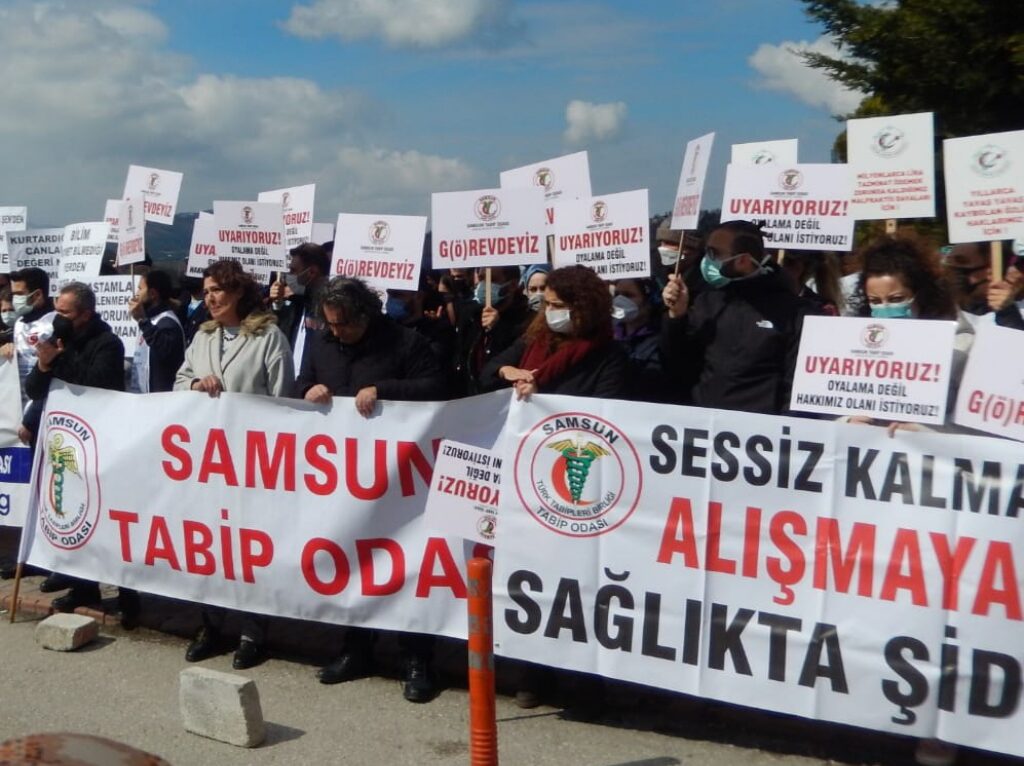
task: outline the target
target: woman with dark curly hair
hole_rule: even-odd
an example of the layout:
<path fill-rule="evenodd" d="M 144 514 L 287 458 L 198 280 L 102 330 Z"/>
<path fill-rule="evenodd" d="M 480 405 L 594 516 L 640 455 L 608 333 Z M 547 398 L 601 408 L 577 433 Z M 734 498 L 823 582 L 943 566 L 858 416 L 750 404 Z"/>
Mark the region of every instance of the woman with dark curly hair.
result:
<path fill-rule="evenodd" d="M 591 269 L 581 266 L 558 268 L 549 274 L 544 293 L 543 311 L 539 312 L 522 337 L 510 347 L 491 360 L 481 373 L 481 386 L 487 391 L 511 385 L 521 400 L 535 392 L 594 397 L 616 398 L 624 395 L 627 375 L 627 361 L 624 351 L 613 341 L 612 320 L 612 298 L 607 285 Z"/>

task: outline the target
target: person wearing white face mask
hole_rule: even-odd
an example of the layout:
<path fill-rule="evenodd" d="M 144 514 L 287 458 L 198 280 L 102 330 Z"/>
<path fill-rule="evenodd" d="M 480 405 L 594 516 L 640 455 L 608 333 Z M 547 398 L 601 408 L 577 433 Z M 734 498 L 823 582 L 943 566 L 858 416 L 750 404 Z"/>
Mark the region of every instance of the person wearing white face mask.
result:
<path fill-rule="evenodd" d="M 615 339 L 625 348 L 629 358 L 628 398 L 639 401 L 666 402 L 670 399 L 661 359 L 660 336 L 661 313 L 654 304 L 657 299 L 656 285 L 650 279 L 623 279 L 617 281 L 614 286 L 613 311 Z"/>
<path fill-rule="evenodd" d="M 17 358 L 19 377 L 22 387 L 22 401 L 26 408 L 22 424 L 19 429 L 19 436 L 24 443 L 29 443 L 34 437 L 36 420 L 41 412 L 32 406 L 24 389 L 25 379 L 34 366 L 37 358 L 36 347 L 40 334 L 51 331 L 55 314 L 53 301 L 49 296 L 49 276 L 44 270 L 32 267 L 11 273 L 12 301 L 13 311 L 17 318 L 14 324 L 13 342 L 0 347 L 0 354 L 9 360 Z"/>

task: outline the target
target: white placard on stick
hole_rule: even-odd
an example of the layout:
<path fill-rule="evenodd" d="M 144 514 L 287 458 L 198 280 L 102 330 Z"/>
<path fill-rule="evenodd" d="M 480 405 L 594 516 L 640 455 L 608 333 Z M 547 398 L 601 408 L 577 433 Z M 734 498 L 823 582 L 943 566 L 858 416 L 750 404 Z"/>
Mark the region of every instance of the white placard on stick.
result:
<path fill-rule="evenodd" d="M 945 418 L 956 322 L 951 321 L 807 316 L 804 321 L 789 408 L 795 411 L 837 415 L 864 415 L 876 420 L 941 424 Z"/>
<path fill-rule="evenodd" d="M 117 275 L 91 278 L 83 281 L 91 287 L 96 296 L 97 312 L 103 320 L 109 324 L 114 332 L 123 341 L 125 358 L 132 358 L 136 349 L 141 332 L 137 321 L 131 317 L 128 304 L 132 297 L 137 293 L 141 276 Z"/>
<path fill-rule="evenodd" d="M 432 194 L 432 269 L 438 269 L 528 265 L 546 262 L 544 194 L 540 187 L 510 189 L 490 189 Z"/>
<path fill-rule="evenodd" d="M 47 229 L 33 229 L 8 233 L 11 270 L 15 271 L 27 268 L 40 268 L 48 274 L 50 282 L 49 292 L 51 297 L 57 295 L 59 276 L 59 264 L 64 233 L 64 228 L 51 228 Z"/>
<path fill-rule="evenodd" d="M 1011 239 L 1024 236 L 1024 130 L 944 140 L 944 159 L 947 217 L 950 243 L 962 243 Z"/>
<path fill-rule="evenodd" d="M 117 265 L 121 266 L 144 262 L 146 257 L 145 246 L 145 220 L 143 212 L 143 204 L 141 196 L 124 200 L 119 207 L 118 218 L 117 257 Z"/>
<path fill-rule="evenodd" d="M 287 248 L 285 244 L 282 209 L 280 203 L 270 203 L 235 201 L 214 201 L 214 218 L 217 231 L 216 246 L 216 258 L 230 258 L 240 261 L 245 271 L 253 275 L 263 284 L 269 284 L 271 272 L 282 272 L 287 270 Z"/>
<path fill-rule="evenodd" d="M 769 164 L 782 165 L 792 165 L 798 163 L 798 139 L 779 140 L 733 144 L 731 148 L 731 163 L 743 165 L 765 165 Z"/>
<path fill-rule="evenodd" d="M 118 244 L 119 231 L 118 226 L 121 206 L 125 200 L 120 199 L 106 200 L 104 215 L 104 221 L 109 225 L 107 242 L 113 244 Z"/>
<path fill-rule="evenodd" d="M 11 270 L 8 245 L 6 237 L 7 232 L 16 231 L 24 231 L 27 227 L 27 206 L 0 206 L 0 273 L 7 273 Z"/>
<path fill-rule="evenodd" d="M 505 188 L 541 188 L 544 192 L 547 233 L 553 235 L 556 203 L 562 200 L 591 197 L 591 183 L 587 151 L 583 151 L 500 172 L 500 187 Z"/>
<path fill-rule="evenodd" d="M 935 215 L 934 144 L 933 114 L 929 112 L 906 115 L 848 120 L 847 125 L 847 157 L 855 182 L 851 208 L 855 220 L 869 220 L 931 217 Z"/>
<path fill-rule="evenodd" d="M 439 447 L 425 509 L 426 522 L 431 529 L 445 536 L 457 536 L 493 546 L 496 534 L 502 460 L 497 452 L 450 440 L 443 440 Z"/>
<path fill-rule="evenodd" d="M 577 265 L 589 266 L 603 279 L 644 278 L 650 275 L 650 256 L 648 206 L 648 190 L 644 189 L 576 200 L 566 200 L 558 204 L 555 225 L 554 267 Z"/>
<path fill-rule="evenodd" d="M 260 192 L 258 196 L 259 202 L 280 204 L 284 220 L 286 245 L 289 250 L 312 239 L 314 206 L 316 184 L 304 185 Z"/>
<path fill-rule="evenodd" d="M 697 228 L 699 219 L 702 195 L 715 134 L 710 133 L 687 142 L 673 209 L 671 228 L 679 230 L 693 230 Z"/>
<path fill-rule="evenodd" d="M 1024 334 L 1017 329 L 988 324 L 976 326 L 975 336 L 960 384 L 954 419 L 956 424 L 1024 442 Z"/>
<path fill-rule="evenodd" d="M 213 216 L 209 214 L 200 213 L 194 222 L 186 270 L 186 277 L 202 278 L 203 272 L 211 262 L 217 258 L 217 228 Z"/>
<path fill-rule="evenodd" d="M 144 201 L 145 220 L 165 224 L 172 224 L 177 205 L 183 177 L 183 173 L 140 166 L 130 165 L 122 197 L 127 198 L 141 195 Z"/>
<path fill-rule="evenodd" d="M 62 244 L 62 250 L 58 267 L 58 281 L 62 284 L 69 281 L 85 281 L 99 276 L 103 257 L 107 242 L 108 224 L 104 222 L 88 222 L 68 225 L 64 229 Z"/>
<path fill-rule="evenodd" d="M 427 218 L 422 216 L 376 215 L 342 213 L 338 216 L 330 275 L 359 278 L 378 290 L 418 290 Z"/>
<path fill-rule="evenodd" d="M 745 220 L 763 222 L 766 245 L 778 248 L 800 250 L 830 250 L 847 251 L 852 249 L 854 221 L 850 214 L 851 179 L 847 166 L 834 164 L 802 164 L 786 166 L 764 165 L 759 166 L 730 164 L 727 169 L 725 188 L 722 206 L 722 221 Z"/>

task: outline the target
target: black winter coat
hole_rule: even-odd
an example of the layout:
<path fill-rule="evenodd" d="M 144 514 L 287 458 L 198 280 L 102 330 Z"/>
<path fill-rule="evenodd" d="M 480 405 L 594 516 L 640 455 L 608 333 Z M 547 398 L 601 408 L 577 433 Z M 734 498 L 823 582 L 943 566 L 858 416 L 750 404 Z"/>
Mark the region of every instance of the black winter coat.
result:
<path fill-rule="evenodd" d="M 355 396 L 363 387 L 376 386 L 378 399 L 423 401 L 444 399 L 446 383 L 427 339 L 415 331 L 404 327 L 385 317 L 373 318 L 364 336 L 357 344 L 344 345 L 328 330 L 312 333 L 307 337 L 296 391 L 300 397 L 316 384 L 326 385 L 334 396 Z"/>
<path fill-rule="evenodd" d="M 38 364 L 30 371 L 25 381 L 25 392 L 32 400 L 43 400 L 47 395 L 52 377 L 68 383 L 120 391 L 124 391 L 124 347 L 122 341 L 98 315 L 94 314 L 81 332 L 65 343 L 65 348 L 56 358 L 50 371 L 46 372 L 40 371 Z"/>
<path fill-rule="evenodd" d="M 720 289 L 707 289 L 695 297 L 686 315 L 677 319 L 666 318 L 662 327 L 662 360 L 679 390 L 678 401 L 699 406 L 773 414 L 784 413 L 788 408 L 804 315 L 819 313 L 812 304 L 796 295 L 782 273 L 773 268 L 764 275 L 731 283 Z"/>
<path fill-rule="evenodd" d="M 625 351 L 618 343 L 610 342 L 605 346 L 590 353 L 563 377 L 540 389 L 540 393 L 602 398 L 622 398 L 626 395 L 628 376 L 628 359 Z M 527 346 L 526 339 L 520 338 L 502 353 L 492 358 L 482 371 L 480 381 L 482 390 L 489 391 L 512 385 L 497 375 L 502 366 L 521 367 L 521 361 Z"/>
<path fill-rule="evenodd" d="M 151 320 L 171 307 L 162 305 L 146 310 L 147 317 L 138 323 L 143 337 L 150 350 L 150 372 L 149 391 L 154 392 L 167 392 L 173 389 L 177 371 L 184 361 L 185 345 L 185 336 L 183 327 L 173 319 L 165 317 L 155 324 Z"/>

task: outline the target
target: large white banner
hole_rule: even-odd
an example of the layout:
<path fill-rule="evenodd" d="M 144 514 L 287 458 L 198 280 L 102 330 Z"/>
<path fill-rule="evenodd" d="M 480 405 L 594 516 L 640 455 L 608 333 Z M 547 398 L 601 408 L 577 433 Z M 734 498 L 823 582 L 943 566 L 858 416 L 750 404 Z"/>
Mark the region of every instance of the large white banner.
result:
<path fill-rule="evenodd" d="M 31 450 L 20 442 L 17 432 L 22 419 L 22 405 L 17 362 L 0 357 L 0 526 L 23 526 L 30 492 Z"/>
<path fill-rule="evenodd" d="M 1020 574 L 1024 565 L 1024 491 L 1019 444 L 988 438 L 900 432 L 892 439 L 883 428 L 735 412 L 563 397 L 539 397 L 528 403 L 512 402 L 506 431 L 500 508 L 501 536 L 495 560 L 495 641 L 502 655 L 775 711 L 1022 755 L 1021 669 L 1024 655 Z"/>
<path fill-rule="evenodd" d="M 313 229 L 313 219 L 315 199 L 315 184 L 304 185 L 260 192 L 257 199 L 262 202 L 281 204 L 285 229 L 285 243 L 289 250 L 301 244 L 311 241 Z"/>
<path fill-rule="evenodd" d="M 798 139 L 786 139 L 780 140 L 755 142 L 736 144 L 731 145 L 731 163 L 747 165 L 765 165 L 769 164 L 782 165 L 792 165 L 798 163 Z"/>
<path fill-rule="evenodd" d="M 1019 330 L 981 322 L 976 328 L 970 355 L 961 380 L 955 414 L 955 422 L 961 425 L 1024 442 L 1024 335 Z"/>
<path fill-rule="evenodd" d="M 192 392 L 134 395 L 53 384 L 39 434 L 36 523 L 26 528 L 22 546 L 30 562 L 50 569 L 169 596 L 295 618 L 455 636 L 465 636 L 465 542 L 429 533 L 422 513 L 430 483 L 436 446 L 444 437 L 490 448 L 504 422 L 508 392 L 446 403 L 385 402 L 369 421 L 358 414 L 352 399 L 336 398 L 331 407 L 231 393 L 215 398 Z"/>
<path fill-rule="evenodd" d="M 217 258 L 227 258 L 238 260 L 245 271 L 253 275 L 263 284 L 269 284 L 271 272 L 282 272 L 288 269 L 288 255 L 285 240 L 282 210 L 280 203 L 233 201 L 214 201 L 213 212 L 217 232 L 216 247 Z"/>
<path fill-rule="evenodd" d="M 688 142 L 685 151 L 674 203 L 671 227 L 679 230 L 696 229 L 698 225 L 702 195 L 715 134 L 710 133 Z"/>
<path fill-rule="evenodd" d="M 772 247 L 796 250 L 828 250 L 847 251 L 852 249 L 854 221 L 850 211 L 851 177 L 847 166 L 838 164 L 802 164 L 786 166 L 729 164 L 727 170 L 722 209 L 722 220 L 755 220 L 763 222 L 766 244 Z"/>
<path fill-rule="evenodd" d="M 491 189 L 433 194 L 431 212 L 432 238 L 432 268 L 437 269 L 527 265 L 546 262 L 544 194 L 540 187 L 508 189 Z"/>
<path fill-rule="evenodd" d="M 183 177 L 183 173 L 140 166 L 130 165 L 127 176 L 122 198 L 142 196 L 144 203 L 144 220 L 165 224 L 173 224 Z"/>
<path fill-rule="evenodd" d="M 943 146 L 947 215 L 950 243 L 1000 240 L 1024 237 L 1024 130 L 945 140 Z"/>
<path fill-rule="evenodd" d="M 8 273 L 12 270 L 10 264 L 8 243 L 6 237 L 7 232 L 16 231 L 24 231 L 27 227 L 27 206 L 0 206 L 0 273 Z"/>
<path fill-rule="evenodd" d="M 555 221 L 555 245 L 553 263 L 555 267 L 578 265 L 590 267 L 603 279 L 644 278 L 650 276 L 650 258 L 648 200 L 648 190 L 644 189 L 608 195 L 563 201 L 556 206 L 558 211 Z"/>
<path fill-rule="evenodd" d="M 556 201 L 586 197 L 591 197 L 591 183 L 587 151 L 583 151 L 500 172 L 500 187 L 505 188 L 543 188 L 546 206 L 545 219 L 548 234 L 554 234 Z"/>
<path fill-rule="evenodd" d="M 105 221 L 72 224 L 64 227 L 60 259 L 58 263 L 58 281 L 62 284 L 69 281 L 85 281 L 99 275 L 106 246 L 109 226 Z"/>
<path fill-rule="evenodd" d="M 33 267 L 46 271 L 49 277 L 51 297 L 58 294 L 59 266 L 64 234 L 64 228 L 52 228 L 50 229 L 33 229 L 20 232 L 9 232 L 7 236 L 10 249 L 10 262 L 12 271 Z"/>
<path fill-rule="evenodd" d="M 855 185 L 851 207 L 856 220 L 868 220 L 931 217 L 935 216 L 934 141 L 933 113 L 914 114 L 849 120 L 847 124 L 847 161 L 855 177 Z"/>
<path fill-rule="evenodd" d="M 362 279 L 369 285 L 381 291 L 390 289 L 414 291 L 418 290 L 427 218 L 422 216 L 374 215 L 342 213 L 338 215 L 330 273 L 333 276 L 353 277 Z"/>

